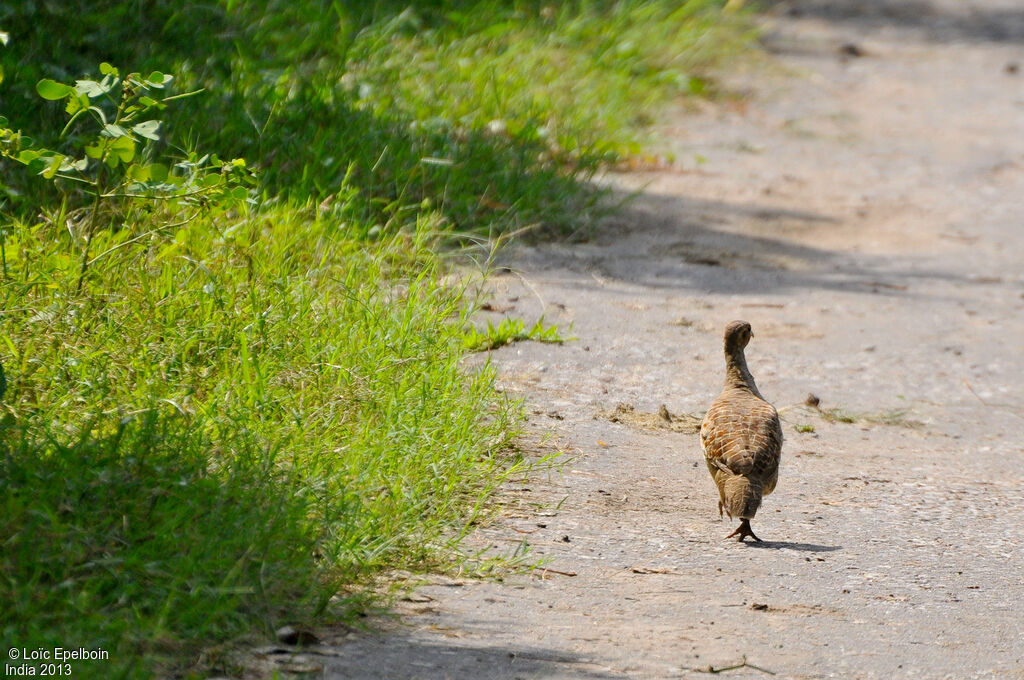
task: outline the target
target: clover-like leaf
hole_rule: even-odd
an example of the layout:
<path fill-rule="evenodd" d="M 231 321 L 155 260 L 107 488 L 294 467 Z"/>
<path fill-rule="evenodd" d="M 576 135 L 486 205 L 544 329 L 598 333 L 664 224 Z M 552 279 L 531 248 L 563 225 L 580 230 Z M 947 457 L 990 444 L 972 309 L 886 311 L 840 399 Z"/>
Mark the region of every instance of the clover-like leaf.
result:
<path fill-rule="evenodd" d="M 60 171 L 63 172 L 74 170 L 78 172 L 84 172 L 88 166 L 88 158 L 83 158 L 75 160 L 65 158 L 60 167 Z"/>
<path fill-rule="evenodd" d="M 75 93 L 75 89 L 70 86 L 51 79 L 42 79 L 37 83 L 36 88 L 38 94 L 43 98 L 51 101 L 62 99 Z"/>
<path fill-rule="evenodd" d="M 166 74 L 158 71 L 153 71 L 146 79 L 146 84 L 155 88 L 162 88 L 170 82 L 174 78 L 170 74 Z"/>
<path fill-rule="evenodd" d="M 123 163 L 127 163 L 131 162 L 135 155 L 136 143 L 129 137 L 126 136 L 115 139 L 110 146 L 110 156 L 115 157 Z"/>
<path fill-rule="evenodd" d="M 130 137 L 129 132 L 119 125 L 109 123 L 104 125 L 103 132 L 106 136 L 114 138 Z"/>
<path fill-rule="evenodd" d="M 110 91 L 110 86 L 103 83 L 92 80 L 77 80 L 74 88 L 77 93 L 91 97 L 98 97 L 103 95 Z"/>
<path fill-rule="evenodd" d="M 140 182 L 148 182 L 151 178 L 150 170 L 148 166 L 137 164 L 133 164 L 128 168 L 127 173 L 128 178 Z"/>
<path fill-rule="evenodd" d="M 65 109 L 68 114 L 72 116 L 82 110 L 89 108 L 91 102 L 88 96 L 84 94 L 79 93 L 75 96 L 69 97 Z"/>
<path fill-rule="evenodd" d="M 166 165 L 159 163 L 152 163 L 148 168 L 150 179 L 157 182 L 162 182 L 166 180 L 168 176 L 168 169 Z"/>
<path fill-rule="evenodd" d="M 47 179 L 52 179 L 61 167 L 66 157 L 63 154 L 55 153 L 48 158 L 48 164 L 40 174 Z"/>
<path fill-rule="evenodd" d="M 156 141 L 160 139 L 159 135 L 157 133 L 162 122 L 155 120 L 151 120 L 149 121 L 145 121 L 132 127 L 132 131 L 142 137 Z"/>
<path fill-rule="evenodd" d="M 28 165 L 38 158 L 41 155 L 39 151 L 31 149 L 25 149 L 18 153 L 15 159 L 19 162 Z"/>

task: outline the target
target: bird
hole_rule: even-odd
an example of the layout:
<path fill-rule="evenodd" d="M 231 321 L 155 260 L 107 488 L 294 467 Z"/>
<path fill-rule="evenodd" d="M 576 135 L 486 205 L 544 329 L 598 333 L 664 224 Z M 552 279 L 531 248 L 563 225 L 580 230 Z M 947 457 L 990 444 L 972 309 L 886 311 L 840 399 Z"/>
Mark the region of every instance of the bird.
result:
<path fill-rule="evenodd" d="M 708 469 L 718 489 L 720 498 L 718 506 L 720 518 L 723 511 L 731 518 L 738 517 L 741 521 L 739 527 L 725 538 L 736 537 L 741 543 L 748 535 L 758 542 L 762 542 L 751 529 L 750 520 L 755 516 L 764 496 L 773 492 L 777 483 L 783 440 L 783 433 L 777 411 L 760 393 L 746 363 L 744 350 L 753 335 L 751 325 L 745 321 L 733 321 L 726 326 L 724 334 L 724 349 L 726 364 L 726 374 L 724 387 L 703 418 L 700 432 L 702 449 Z"/>

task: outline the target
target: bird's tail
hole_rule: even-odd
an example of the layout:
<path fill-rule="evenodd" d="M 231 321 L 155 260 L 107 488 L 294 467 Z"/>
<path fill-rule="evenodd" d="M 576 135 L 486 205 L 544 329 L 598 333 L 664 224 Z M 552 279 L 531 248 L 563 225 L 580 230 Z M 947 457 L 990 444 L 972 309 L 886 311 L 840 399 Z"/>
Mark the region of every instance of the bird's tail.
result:
<path fill-rule="evenodd" d="M 762 486 L 751 482 L 749 478 L 739 475 L 734 475 L 725 480 L 724 489 L 725 504 L 731 516 L 743 519 L 750 519 L 754 517 L 762 501 Z"/>

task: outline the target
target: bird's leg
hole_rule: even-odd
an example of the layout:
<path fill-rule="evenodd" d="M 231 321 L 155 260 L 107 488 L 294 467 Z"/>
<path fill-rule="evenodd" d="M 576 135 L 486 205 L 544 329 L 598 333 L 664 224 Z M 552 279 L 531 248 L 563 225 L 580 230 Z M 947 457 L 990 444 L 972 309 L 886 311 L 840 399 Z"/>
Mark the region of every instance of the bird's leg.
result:
<path fill-rule="evenodd" d="M 718 509 L 721 520 L 723 517 L 723 502 L 720 500 L 718 504 Z"/>
<path fill-rule="evenodd" d="M 746 536 L 750 536 L 757 542 L 763 542 L 753 532 L 750 526 L 749 519 L 742 519 L 741 523 L 737 529 L 724 538 L 730 538 L 734 536 L 738 536 L 737 540 L 742 543 Z"/>

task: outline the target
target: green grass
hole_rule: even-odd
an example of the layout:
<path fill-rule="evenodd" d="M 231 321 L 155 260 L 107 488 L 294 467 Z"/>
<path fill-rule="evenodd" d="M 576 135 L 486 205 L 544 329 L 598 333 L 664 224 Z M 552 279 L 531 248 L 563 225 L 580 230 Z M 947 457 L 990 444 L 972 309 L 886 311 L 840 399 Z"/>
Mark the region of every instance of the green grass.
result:
<path fill-rule="evenodd" d="M 32 88 L 44 76 L 65 82 L 95 71 L 102 60 L 128 71 L 175 73 L 180 89 L 206 88 L 206 95 L 181 102 L 168 120 L 172 147 L 214 149 L 224 158 L 243 157 L 260 170 L 268 198 L 285 196 L 301 201 L 335 197 L 344 185 L 358 190 L 352 199 L 332 202 L 376 234 L 412 222 L 424 202 L 456 229 L 489 235 L 537 226 L 564 233 L 582 228 L 604 209 L 600 192 L 587 182 L 602 165 L 639 151 L 647 137 L 644 128 L 658 108 L 674 98 L 702 93 L 707 87 L 706 68 L 745 45 L 747 27 L 713 0 L 626 2 L 579 0 L 572 2 L 449 0 L 368 3 L 360 1 L 239 3 L 228 0 L 198 5 L 164 1 L 112 4 L 94 0 L 74 6 L 57 3 L 14 3 L 0 10 L 0 25 L 12 34 L 7 49 L 0 49 L 7 98 L 18 105 L 3 115 L 41 139 L 64 124 L 57 107 L 38 104 Z M 11 205 L 30 210 L 42 187 L 6 178 Z"/>
<path fill-rule="evenodd" d="M 103 646 L 130 671 L 143 657 L 164 652 L 192 661 L 199 645 L 248 630 L 311 617 L 327 608 L 332 595 L 350 593 L 384 568 L 424 568 L 447 558 L 484 497 L 516 464 L 501 454 L 514 432 L 514 408 L 494 393 L 490 371 L 467 375 L 460 367 L 466 313 L 461 290 L 439 284 L 439 260 L 431 250 L 431 223 L 370 247 L 334 222 L 283 209 L 216 224 L 202 221 L 175 235 L 153 235 L 114 252 L 96 264 L 77 294 L 78 258 L 68 257 L 68 232 L 52 224 L 15 223 L 6 245 L 9 278 L 4 282 L 0 353 L 8 379 L 0 438 L 0 478 L 5 483 L 0 518 L 0 629 L 5 640 L 22 644 Z M 118 664 L 95 668 L 95 677 L 117 677 Z M 345 614 L 345 600 L 333 602 L 334 614 Z"/>
<path fill-rule="evenodd" d="M 538 320 L 533 326 L 527 327 L 521 319 L 505 318 L 496 325 L 488 321 L 486 329 L 469 328 L 463 335 L 463 346 L 465 350 L 472 352 L 484 351 L 498 348 L 517 341 L 533 340 L 546 343 L 560 344 L 566 341 L 556 326 L 545 326 L 542 319 Z"/>
<path fill-rule="evenodd" d="M 546 143 L 550 156 L 602 157 L 614 159 L 626 153 L 641 151 L 638 132 L 651 121 L 652 110 L 674 96 L 701 93 L 707 84 L 699 72 L 739 42 L 736 35 L 721 28 L 721 15 L 711 10 L 718 2 L 635 2 L 512 3 L 484 2 L 446 14 L 440 26 L 429 25 L 413 7 L 389 21 L 362 32 L 352 44 L 345 86 L 364 94 L 361 99 L 379 110 L 403 110 L 420 120 L 445 120 L 464 128 L 487 129 L 496 134 Z"/>
<path fill-rule="evenodd" d="M 745 27 L 711 0 L 670 2 L 439 0 L 415 2 L 104 2 L 9 3 L 0 7 L 0 28 L 11 36 L 0 52 L 0 109 L 12 126 L 54 148 L 82 148 L 82 139 L 58 137 L 67 119 L 60 105 L 37 98 L 34 85 L 43 77 L 73 83 L 107 61 L 127 71 L 174 73 L 174 90 L 205 89 L 167 110 L 154 157 L 175 160 L 197 149 L 245 159 L 261 180 L 248 213 L 229 207 L 190 220 L 170 209 L 111 203 L 99 210 L 85 251 L 83 196 L 74 186 L 33 176 L 20 165 L 0 160 L 0 366 L 0 634 L 11 646 L 104 648 L 111 661 L 75 664 L 75 678 L 141 678 L 215 667 L 218 645 L 286 623 L 343 619 L 361 611 L 389 570 L 443 568 L 461 560 L 458 544 L 498 483 L 524 465 L 507 447 L 516 434 L 518 409 L 496 393 L 490 369 L 469 373 L 460 364 L 466 352 L 522 337 L 559 342 L 558 329 L 510 321 L 478 331 L 470 324 L 471 297 L 449 277 L 442 245 L 515 233 L 577 232 L 608 208 L 590 181 L 596 171 L 644 148 L 646 126 L 663 102 L 706 90 L 705 69 L 743 44 Z"/>

